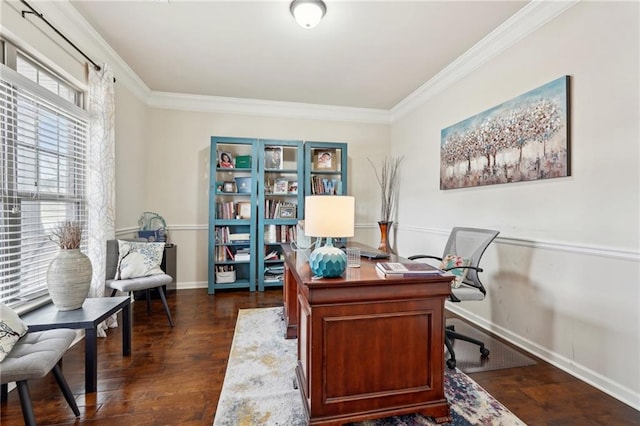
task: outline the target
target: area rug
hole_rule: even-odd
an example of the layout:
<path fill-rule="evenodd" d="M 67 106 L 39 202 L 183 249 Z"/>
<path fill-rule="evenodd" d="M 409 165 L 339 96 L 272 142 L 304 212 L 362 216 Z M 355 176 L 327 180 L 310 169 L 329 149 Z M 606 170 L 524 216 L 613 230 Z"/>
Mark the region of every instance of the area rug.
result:
<path fill-rule="evenodd" d="M 282 308 L 240 309 L 224 381 L 214 421 L 214 426 L 252 426 L 259 425 L 292 426 L 305 424 L 302 402 L 299 390 L 294 388 L 297 341 L 284 339 L 284 322 L 282 318 Z M 469 426 L 484 425 L 519 426 L 525 424 L 471 379 L 459 370 L 445 370 L 445 395 L 450 404 L 453 421 L 444 425 Z M 413 425 L 436 425 L 431 419 L 417 414 L 411 414 L 353 424 L 362 426 Z"/>

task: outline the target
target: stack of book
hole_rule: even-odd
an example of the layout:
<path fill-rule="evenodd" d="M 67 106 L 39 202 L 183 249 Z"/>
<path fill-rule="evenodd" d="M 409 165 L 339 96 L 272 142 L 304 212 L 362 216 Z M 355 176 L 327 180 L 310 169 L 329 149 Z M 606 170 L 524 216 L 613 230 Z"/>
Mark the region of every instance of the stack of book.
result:
<path fill-rule="evenodd" d="M 234 259 L 236 262 L 249 261 L 250 261 L 250 253 L 249 248 L 241 248 L 243 249 L 238 249 L 235 254 Z"/>
<path fill-rule="evenodd" d="M 282 282 L 284 278 L 284 266 L 270 266 L 265 269 L 264 278 L 264 282 L 267 283 Z"/>
<path fill-rule="evenodd" d="M 376 265 L 376 269 L 386 277 L 389 278 L 414 277 L 420 277 L 444 274 L 444 271 L 425 263 L 417 262 L 409 262 L 405 263 L 395 262 L 378 262 Z"/>
<path fill-rule="evenodd" d="M 228 235 L 228 242 L 233 243 L 248 243 L 250 239 L 250 233 L 231 233 L 229 234 Z"/>

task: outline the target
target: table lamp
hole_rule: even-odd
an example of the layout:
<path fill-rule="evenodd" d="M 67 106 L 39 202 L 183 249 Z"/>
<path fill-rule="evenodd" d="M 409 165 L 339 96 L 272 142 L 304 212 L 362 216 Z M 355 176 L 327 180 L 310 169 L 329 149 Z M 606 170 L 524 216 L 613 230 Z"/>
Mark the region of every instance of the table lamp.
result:
<path fill-rule="evenodd" d="M 353 237 L 354 233 L 355 198 L 351 196 L 326 196 L 305 196 L 305 235 L 320 238 L 326 238 L 326 244 L 314 250 L 309 257 L 310 268 L 314 275 L 325 278 L 341 276 L 346 267 L 346 255 L 342 250 L 333 246 L 333 238 Z"/>

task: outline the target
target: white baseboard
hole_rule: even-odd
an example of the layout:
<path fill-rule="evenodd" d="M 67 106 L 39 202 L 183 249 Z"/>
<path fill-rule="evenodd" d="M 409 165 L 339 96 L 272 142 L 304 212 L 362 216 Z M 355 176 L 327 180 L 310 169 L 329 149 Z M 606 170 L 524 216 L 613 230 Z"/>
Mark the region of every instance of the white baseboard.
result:
<path fill-rule="evenodd" d="M 197 281 L 195 282 L 180 282 L 176 283 L 176 290 L 189 289 L 193 289 L 208 288 L 208 282 L 204 281 Z"/>
<path fill-rule="evenodd" d="M 456 314 L 483 329 L 498 336 L 525 351 L 539 358 L 606 393 L 637 410 L 640 410 L 640 396 L 632 390 L 612 381 L 598 373 L 559 354 L 549 350 L 533 342 L 498 325 L 494 324 L 479 316 L 463 308 L 458 304 L 447 302 L 446 309 Z"/>

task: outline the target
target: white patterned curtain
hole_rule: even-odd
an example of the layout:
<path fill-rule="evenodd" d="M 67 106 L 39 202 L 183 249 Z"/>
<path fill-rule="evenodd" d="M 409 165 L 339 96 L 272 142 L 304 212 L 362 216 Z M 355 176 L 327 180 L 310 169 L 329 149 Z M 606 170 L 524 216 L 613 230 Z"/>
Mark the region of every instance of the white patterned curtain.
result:
<path fill-rule="evenodd" d="M 93 275 L 89 297 L 105 297 L 106 241 L 115 237 L 115 102 L 114 97 L 115 87 L 113 74 L 110 66 L 104 64 L 99 72 L 90 66 L 89 77 L 89 110 L 90 114 L 88 156 L 88 225 L 89 255 L 93 268 Z M 114 316 L 98 327 L 98 335 L 102 337 L 106 336 L 105 328 L 118 326 Z"/>

